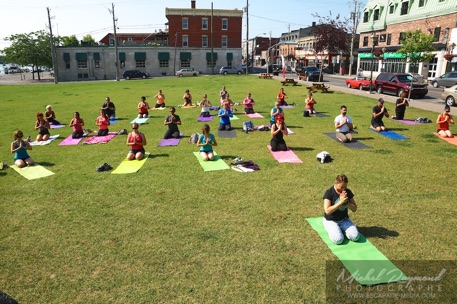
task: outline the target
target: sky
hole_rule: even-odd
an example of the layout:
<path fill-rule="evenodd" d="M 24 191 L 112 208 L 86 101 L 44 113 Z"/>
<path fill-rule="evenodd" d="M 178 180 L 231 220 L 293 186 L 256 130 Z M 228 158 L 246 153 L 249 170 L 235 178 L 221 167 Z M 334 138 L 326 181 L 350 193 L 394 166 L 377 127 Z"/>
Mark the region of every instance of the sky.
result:
<path fill-rule="evenodd" d="M 118 33 L 150 33 L 165 29 L 165 24 L 167 20 L 165 16 L 165 8 L 191 8 L 191 0 L 120 0 L 112 2 L 106 2 L 102 0 L 16 0 L 3 3 L 0 21 L 0 50 L 10 45 L 4 38 L 14 34 L 28 33 L 40 30 L 49 31 L 47 7 L 50 11 L 53 35 L 64 36 L 75 35 L 80 41 L 84 35 L 90 34 L 97 41 L 113 30 L 113 17 L 110 11 L 114 3 L 114 12 L 117 19 Z M 249 38 L 258 37 L 278 37 L 283 33 L 311 25 L 313 21 L 319 21 L 311 15 L 317 13 L 322 16 L 331 16 L 335 17 L 339 14 L 343 18 L 348 18 L 350 13 L 354 8 L 354 0 L 232 0 L 196 0 L 196 9 L 210 9 L 212 3 L 214 9 L 244 9 L 249 1 Z M 243 40 L 246 36 L 246 13 L 243 17 Z M 357 0 L 362 3 L 361 9 L 367 0 Z"/>

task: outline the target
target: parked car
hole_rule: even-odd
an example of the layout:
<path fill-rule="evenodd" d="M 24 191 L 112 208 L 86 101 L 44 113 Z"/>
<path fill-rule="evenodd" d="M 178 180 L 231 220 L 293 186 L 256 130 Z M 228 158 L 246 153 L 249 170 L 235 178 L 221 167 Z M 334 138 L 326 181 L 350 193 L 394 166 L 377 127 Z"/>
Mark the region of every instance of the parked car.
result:
<path fill-rule="evenodd" d="M 186 68 L 182 69 L 178 70 L 180 71 L 176 71 L 176 76 L 180 77 L 189 76 L 196 76 L 200 74 L 199 72 L 194 70 L 190 68 Z"/>
<path fill-rule="evenodd" d="M 125 72 L 124 70 L 123 77 L 124 79 L 129 80 L 133 78 L 140 78 L 144 79 L 150 77 L 150 76 L 148 73 L 139 71 L 140 70 L 126 70 Z"/>
<path fill-rule="evenodd" d="M 448 72 L 439 77 L 434 78 L 432 82 L 432 85 L 436 88 L 439 86 L 449 87 L 457 84 L 457 72 Z"/>
<path fill-rule="evenodd" d="M 228 66 L 224 66 L 223 68 L 222 66 L 219 72 L 221 74 L 227 75 L 228 74 L 238 74 L 238 75 L 242 74 L 242 70 L 235 67 Z"/>
<path fill-rule="evenodd" d="M 382 93 L 391 94 L 399 96 L 404 92 L 408 95 L 411 90 L 411 96 L 417 96 L 415 97 L 423 98 L 428 92 L 428 84 L 418 84 L 416 79 L 409 73 L 392 73 L 382 72 L 376 77 L 375 84 L 377 93 L 382 94 Z"/>
<path fill-rule="evenodd" d="M 299 74 L 300 78 L 304 78 L 308 81 L 323 81 L 323 76 L 318 68 L 314 66 L 305 66 L 298 70 L 297 74 Z"/>
<path fill-rule="evenodd" d="M 457 85 L 451 86 L 453 87 L 443 89 L 443 91 L 441 95 L 441 99 L 444 100 L 447 105 L 452 106 L 456 106 L 457 92 Z"/>
<path fill-rule="evenodd" d="M 357 78 L 347 79 L 345 82 L 347 87 L 350 88 L 354 88 L 362 90 L 365 89 L 369 89 L 370 85 L 370 81 L 369 78 L 365 77 L 355 77 Z M 371 82 L 373 86 L 374 88 L 374 81 Z"/>

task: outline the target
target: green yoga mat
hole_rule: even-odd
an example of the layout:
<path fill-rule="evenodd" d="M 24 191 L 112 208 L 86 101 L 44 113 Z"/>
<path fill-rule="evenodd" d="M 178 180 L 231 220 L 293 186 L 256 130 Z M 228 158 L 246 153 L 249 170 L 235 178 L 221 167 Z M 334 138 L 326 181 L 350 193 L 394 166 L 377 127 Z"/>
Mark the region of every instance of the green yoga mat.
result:
<path fill-rule="evenodd" d="M 135 173 L 140 170 L 148 158 L 150 153 L 146 152 L 142 160 L 138 161 L 139 160 L 130 160 L 124 159 L 121 163 L 116 169 L 111 172 L 111 174 L 124 174 Z"/>
<path fill-rule="evenodd" d="M 214 160 L 212 161 L 204 161 L 201 157 L 199 152 L 193 152 L 193 153 L 197 158 L 200 164 L 205 172 L 209 171 L 213 171 L 229 169 L 229 167 L 220 157 L 215 151 L 214 154 Z"/>
<path fill-rule="evenodd" d="M 54 174 L 54 173 L 41 166 L 37 164 L 36 164 L 32 166 L 27 166 L 22 168 L 18 168 L 15 164 L 10 167 L 12 168 L 21 175 L 27 179 L 30 180 L 36 179 L 49 176 Z"/>
<path fill-rule="evenodd" d="M 316 230 L 324 242 L 339 259 L 351 274 L 356 281 L 362 285 L 371 285 L 401 281 L 409 278 L 400 270 L 385 256 L 360 233 L 358 242 L 353 242 L 346 239 L 342 244 L 336 245 L 329 239 L 328 234 L 323 225 L 323 217 L 309 218 L 306 219 L 313 229 Z"/>
<path fill-rule="evenodd" d="M 234 117 L 230 117 L 231 122 L 233 120 L 239 120 L 240 118 L 235 115 L 232 116 Z"/>

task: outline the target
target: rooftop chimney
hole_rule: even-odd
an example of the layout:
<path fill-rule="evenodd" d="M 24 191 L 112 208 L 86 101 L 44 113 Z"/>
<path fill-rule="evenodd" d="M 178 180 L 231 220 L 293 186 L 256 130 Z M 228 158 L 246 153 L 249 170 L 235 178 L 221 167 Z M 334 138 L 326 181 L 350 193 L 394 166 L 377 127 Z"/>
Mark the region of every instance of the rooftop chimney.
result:
<path fill-rule="evenodd" d="M 312 22 L 312 27 L 315 27 L 316 26 L 316 22 Z"/>
<path fill-rule="evenodd" d="M 196 8 L 196 0 L 192 0 L 191 3 L 191 8 L 194 9 Z"/>

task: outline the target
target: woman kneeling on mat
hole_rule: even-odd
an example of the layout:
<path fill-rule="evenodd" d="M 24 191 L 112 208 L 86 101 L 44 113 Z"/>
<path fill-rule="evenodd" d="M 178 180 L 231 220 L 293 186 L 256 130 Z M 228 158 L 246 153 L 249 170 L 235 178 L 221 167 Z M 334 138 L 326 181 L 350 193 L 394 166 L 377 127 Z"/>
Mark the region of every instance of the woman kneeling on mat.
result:
<path fill-rule="evenodd" d="M 145 152 L 144 147 L 142 146 L 146 145 L 146 139 L 143 133 L 138 131 L 139 125 L 138 123 L 133 123 L 132 126 L 132 132 L 128 134 L 127 140 L 126 144 L 131 147 L 131 149 L 128 154 L 127 157 L 128 160 L 132 160 L 134 159 L 139 160 L 143 159 Z"/>
<path fill-rule="evenodd" d="M 349 218 L 348 213 L 349 208 L 352 212 L 356 212 L 357 208 L 353 193 L 347 188 L 348 180 L 347 176 L 343 174 L 339 174 L 336 178 L 333 186 L 326 190 L 323 197 L 324 201 L 324 214 L 323 225 L 329 236 L 330 240 L 336 244 L 341 244 L 344 240 L 344 233 L 348 239 L 352 241 L 357 241 L 359 237 L 359 233 L 356 227 Z"/>
<path fill-rule="evenodd" d="M 179 116 L 175 114 L 175 108 L 171 106 L 170 111 L 170 115 L 165 118 L 164 125 L 168 125 L 168 129 L 165 134 L 163 138 L 165 139 L 178 138 L 180 137 L 180 132 L 177 125 L 181 125 L 181 121 Z"/>
<path fill-rule="evenodd" d="M 271 127 L 271 132 L 272 138 L 270 142 L 271 150 L 274 151 L 287 151 L 287 147 L 285 142 L 283 138 L 284 135 L 288 135 L 288 132 L 286 124 L 284 122 L 284 117 L 281 113 L 280 115 L 275 116 L 275 122 Z"/>
<path fill-rule="evenodd" d="M 204 124 L 203 128 L 202 129 L 202 134 L 200 134 L 197 143 L 197 147 L 200 147 L 200 155 L 204 161 L 213 160 L 214 158 L 213 146 L 217 146 L 216 138 L 215 138 L 214 134 L 210 134 L 210 127 L 208 124 Z"/>
<path fill-rule="evenodd" d="M 30 166 L 34 164 L 34 162 L 30 157 L 27 152 L 27 150 L 32 150 L 32 147 L 29 142 L 22 139 L 23 137 L 23 132 L 17 129 L 14 133 L 14 140 L 11 144 L 11 153 L 14 153 L 14 161 L 15 165 L 20 168 L 24 167 L 28 165 Z"/>
<path fill-rule="evenodd" d="M 449 124 L 454 124 L 454 120 L 450 114 L 450 106 L 446 105 L 444 109 L 444 112 L 440 114 L 439 115 L 436 122 L 438 125 L 437 133 L 442 137 L 446 137 L 451 138 L 455 136 L 452 133 L 449 129 Z"/>
<path fill-rule="evenodd" d="M 45 141 L 49 139 L 50 135 L 49 131 L 50 127 L 49 123 L 44 117 L 43 113 L 37 113 L 37 120 L 35 124 L 35 130 L 37 130 L 40 132 L 39 133 L 36 138 L 36 141 Z"/>
<path fill-rule="evenodd" d="M 97 136 L 107 136 L 109 132 L 110 119 L 109 118 L 106 114 L 105 110 L 104 109 L 100 109 L 100 114 L 97 118 L 96 120 L 96 124 L 99 128 Z"/>

